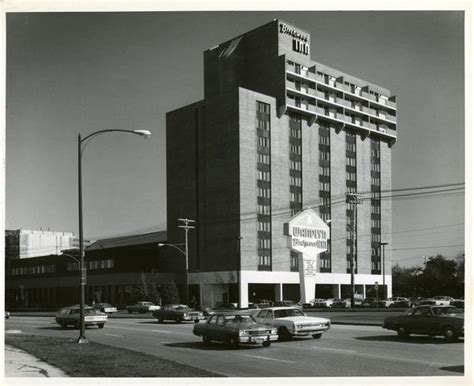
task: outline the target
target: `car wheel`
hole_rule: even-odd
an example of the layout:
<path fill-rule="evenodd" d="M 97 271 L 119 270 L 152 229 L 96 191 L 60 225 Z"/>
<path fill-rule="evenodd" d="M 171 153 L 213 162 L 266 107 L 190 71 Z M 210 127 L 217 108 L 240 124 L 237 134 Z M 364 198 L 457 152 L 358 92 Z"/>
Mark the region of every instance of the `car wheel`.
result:
<path fill-rule="evenodd" d="M 316 333 L 318 334 L 314 334 L 311 336 L 315 339 L 320 339 L 322 335 L 321 333 Z"/>
<path fill-rule="evenodd" d="M 177 318 L 176 321 L 177 323 L 181 323 L 182 321 L 182 319 L 181 318 Z"/>
<path fill-rule="evenodd" d="M 130 315 L 132 312 L 132 310 L 127 310 Z"/>
<path fill-rule="evenodd" d="M 104 323 L 102 323 L 97 326 L 101 329 L 104 328 Z"/>
<path fill-rule="evenodd" d="M 270 341 L 266 341 L 262 343 L 263 347 L 268 347 L 272 344 L 271 343 Z"/>
<path fill-rule="evenodd" d="M 158 320 L 160 324 L 161 322 L 161 324 L 164 323 L 164 320 L 161 316 Z"/>
<path fill-rule="evenodd" d="M 59 323 L 61 328 L 65 329 L 67 326 L 65 323 Z"/>
<path fill-rule="evenodd" d="M 443 330 L 443 334 L 446 339 L 450 341 L 456 341 L 458 338 L 457 334 L 451 326 L 446 326 Z"/>
<path fill-rule="evenodd" d="M 211 343 L 211 339 L 206 335 L 203 335 L 202 338 L 203 343 L 207 345 L 209 345 Z"/>
<path fill-rule="evenodd" d="M 238 340 L 234 337 L 229 337 L 228 339 L 228 343 L 230 346 L 235 348 L 238 347 Z"/>
<path fill-rule="evenodd" d="M 402 325 L 403 326 L 398 326 L 397 331 L 399 337 L 405 338 L 409 337 L 410 333 L 406 328 L 406 327 Z"/>
<path fill-rule="evenodd" d="M 289 332 L 286 327 L 281 327 L 279 328 L 278 329 L 278 333 L 279 339 L 280 341 L 289 340 L 291 336 Z"/>

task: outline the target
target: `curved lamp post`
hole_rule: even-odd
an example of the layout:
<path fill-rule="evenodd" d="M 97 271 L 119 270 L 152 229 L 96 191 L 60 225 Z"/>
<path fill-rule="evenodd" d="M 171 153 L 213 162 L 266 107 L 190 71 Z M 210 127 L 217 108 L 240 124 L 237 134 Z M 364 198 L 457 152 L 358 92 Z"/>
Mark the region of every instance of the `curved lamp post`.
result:
<path fill-rule="evenodd" d="M 110 132 L 120 132 L 133 134 L 148 138 L 151 136 L 151 132 L 147 130 L 132 130 L 110 129 L 100 130 L 92 133 L 81 139 L 81 134 L 78 135 L 78 190 L 79 234 L 79 249 L 80 285 L 80 334 L 77 343 L 88 343 L 87 339 L 85 336 L 84 309 L 85 303 L 85 296 L 86 274 L 84 263 L 83 234 L 83 221 L 82 198 L 82 155 L 85 148 L 92 139 L 98 135 Z"/>
<path fill-rule="evenodd" d="M 185 256 L 185 289 L 184 287 L 185 293 L 185 303 L 188 304 L 188 298 L 189 294 L 188 291 L 189 277 L 188 259 L 187 248 L 187 244 L 174 244 L 160 243 L 159 242 L 158 247 L 164 247 L 166 246 L 171 247 L 177 250 Z M 185 249 L 184 250 L 177 245 L 185 245 Z"/>

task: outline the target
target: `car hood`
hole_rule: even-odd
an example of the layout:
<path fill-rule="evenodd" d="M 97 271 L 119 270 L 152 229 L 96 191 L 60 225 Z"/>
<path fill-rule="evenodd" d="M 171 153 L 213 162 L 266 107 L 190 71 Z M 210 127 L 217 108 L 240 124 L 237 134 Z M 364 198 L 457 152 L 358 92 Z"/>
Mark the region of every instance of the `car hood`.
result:
<path fill-rule="evenodd" d="M 299 316 L 289 316 L 291 317 L 286 317 L 276 318 L 276 320 L 280 320 L 293 322 L 308 323 L 326 323 L 330 322 L 330 320 L 326 318 L 317 317 Z"/>

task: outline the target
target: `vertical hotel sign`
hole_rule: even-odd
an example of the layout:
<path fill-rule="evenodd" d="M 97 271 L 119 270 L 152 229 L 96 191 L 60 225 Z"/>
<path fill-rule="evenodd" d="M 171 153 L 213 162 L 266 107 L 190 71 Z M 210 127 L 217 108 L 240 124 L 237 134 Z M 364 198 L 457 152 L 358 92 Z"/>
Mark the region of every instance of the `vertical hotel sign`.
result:
<path fill-rule="evenodd" d="M 293 217 L 288 223 L 284 224 L 284 234 L 290 237 L 290 246 L 291 250 L 300 253 L 299 259 L 300 285 L 301 301 L 306 302 L 314 297 L 314 281 L 317 271 L 317 255 L 327 250 L 328 240 L 330 237 L 330 231 L 329 227 L 319 216 L 313 209 L 308 209 Z"/>
<path fill-rule="evenodd" d="M 279 22 L 279 33 L 284 35 L 288 35 L 292 40 L 292 50 L 298 53 L 308 56 L 309 54 L 309 35 L 302 33 L 294 28 L 289 26 L 282 22 Z"/>

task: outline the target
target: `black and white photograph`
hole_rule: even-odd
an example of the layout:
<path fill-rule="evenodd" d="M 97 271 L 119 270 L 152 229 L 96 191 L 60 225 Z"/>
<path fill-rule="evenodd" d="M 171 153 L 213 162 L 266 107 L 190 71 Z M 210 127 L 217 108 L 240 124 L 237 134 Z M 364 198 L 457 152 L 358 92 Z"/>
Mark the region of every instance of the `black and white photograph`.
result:
<path fill-rule="evenodd" d="M 131 2 L 7 2 L 2 6 L 5 121 L 2 132 L 4 244 L 3 304 L 4 310 L 3 385 L 40 379 L 55 382 L 123 378 L 124 382 L 187 384 L 235 384 L 244 378 L 286 384 L 342 383 L 365 384 L 376 380 L 386 384 L 472 384 L 472 263 L 465 256 L 472 246 L 470 186 L 471 104 L 472 9 L 470 2 L 398 9 L 361 2 L 359 8 L 304 2 L 282 6 L 244 2 L 214 7 L 187 2 L 135 5 Z"/>

